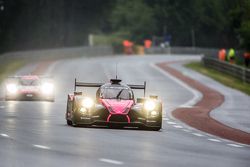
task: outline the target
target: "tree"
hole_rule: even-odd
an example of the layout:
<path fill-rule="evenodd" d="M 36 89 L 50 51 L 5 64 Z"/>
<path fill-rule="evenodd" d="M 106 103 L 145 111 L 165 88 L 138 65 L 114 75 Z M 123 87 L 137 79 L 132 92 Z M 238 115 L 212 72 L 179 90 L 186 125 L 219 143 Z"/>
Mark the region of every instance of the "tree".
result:
<path fill-rule="evenodd" d="M 156 27 L 152 9 L 146 4 L 145 4 L 143 0 L 118 0 L 113 9 L 111 15 L 111 22 L 113 30 L 117 32 L 122 32 L 126 38 L 138 42 L 142 42 L 143 39 L 147 38 L 152 36 L 155 32 Z"/>
<path fill-rule="evenodd" d="M 239 36 L 240 34 L 241 43 L 243 47 L 244 48 L 248 51 L 250 51 L 250 0 L 245 0 L 242 5 L 242 10 L 240 11 L 242 15 L 242 21 L 240 27 L 238 28 Z"/>
<path fill-rule="evenodd" d="M 101 29 L 102 20 L 105 20 L 104 12 L 106 16 L 107 7 L 109 7 L 111 0 L 71 0 L 73 1 L 65 0 L 0 0 L 0 2 L 4 1 L 5 10 L 0 13 L 0 47 L 1 51 L 30 49 L 47 48 L 55 47 L 74 46 L 87 44 L 88 34 Z"/>
<path fill-rule="evenodd" d="M 192 42 L 191 41 L 192 31 L 195 32 L 197 46 L 214 47 L 224 47 L 229 46 L 236 43 L 237 38 L 234 38 L 235 33 L 232 33 L 233 28 L 229 26 L 230 20 L 228 14 L 228 12 L 236 6 L 231 1 L 235 0 L 211 0 L 207 1 L 195 0 L 147 0 L 146 2 L 153 8 L 157 26 L 157 30 L 156 32 L 158 36 L 162 36 L 166 33 L 172 35 L 172 45 L 190 46 Z"/>

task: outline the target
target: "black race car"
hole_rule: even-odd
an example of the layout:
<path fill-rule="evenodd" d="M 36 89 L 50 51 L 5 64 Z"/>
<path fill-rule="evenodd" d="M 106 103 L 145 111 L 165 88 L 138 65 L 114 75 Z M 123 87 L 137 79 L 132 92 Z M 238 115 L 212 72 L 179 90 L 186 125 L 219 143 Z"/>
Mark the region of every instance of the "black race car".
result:
<path fill-rule="evenodd" d="M 162 105 L 161 101 L 159 101 L 157 96 L 151 96 L 147 98 L 145 97 L 146 83 L 145 81 L 143 85 L 130 85 L 122 84 L 120 79 L 111 79 L 109 83 L 89 83 L 77 82 L 75 78 L 75 90 L 73 94 L 69 94 L 67 99 L 67 103 L 66 120 L 68 125 L 78 126 L 105 125 L 109 127 L 138 127 L 140 128 L 158 131 L 162 128 Z M 94 100 L 86 96 L 81 92 L 77 92 L 76 89 L 78 87 L 97 87 L 96 99 Z M 144 97 L 135 99 L 132 89 L 144 89 Z"/>

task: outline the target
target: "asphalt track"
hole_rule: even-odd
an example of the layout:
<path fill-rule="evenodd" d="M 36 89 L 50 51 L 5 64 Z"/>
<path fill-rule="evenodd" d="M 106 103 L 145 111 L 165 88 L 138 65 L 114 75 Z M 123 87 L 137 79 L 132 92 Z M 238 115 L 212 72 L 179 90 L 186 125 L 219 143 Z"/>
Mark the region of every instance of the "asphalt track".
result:
<path fill-rule="evenodd" d="M 200 98 L 199 92 L 194 95 L 195 91 L 179 83 L 167 74 L 165 75 L 152 66 L 152 63 L 161 62 L 185 60 L 199 60 L 197 56 L 155 56 L 137 57 L 124 57 L 120 56 L 116 57 L 83 58 L 67 60 L 63 60 L 56 62 L 48 68 L 47 75 L 54 75 L 56 83 L 56 103 L 44 102 L 0 102 L 0 167 L 19 166 L 76 166 L 144 166 L 169 166 L 173 167 L 186 166 L 209 167 L 213 166 L 226 167 L 246 167 L 250 166 L 250 150 L 249 146 L 222 139 L 208 134 L 192 128 L 176 120 L 171 117 L 171 111 L 184 104 L 193 103 Z M 126 129 L 88 128 L 75 128 L 66 126 L 64 117 L 66 105 L 66 94 L 73 91 L 73 83 L 75 77 L 82 81 L 91 82 L 107 82 L 109 78 L 115 76 L 115 70 L 116 62 L 118 65 L 118 77 L 123 79 L 124 83 L 139 84 L 146 80 L 147 82 L 147 95 L 152 94 L 158 94 L 164 105 L 163 129 L 159 132 Z M 24 68 L 17 72 L 19 74 L 27 74 L 37 70 L 36 66 L 32 65 Z M 84 89 L 85 94 L 90 94 L 94 97 L 94 89 L 88 90 Z M 143 92 L 135 92 L 139 97 Z"/>

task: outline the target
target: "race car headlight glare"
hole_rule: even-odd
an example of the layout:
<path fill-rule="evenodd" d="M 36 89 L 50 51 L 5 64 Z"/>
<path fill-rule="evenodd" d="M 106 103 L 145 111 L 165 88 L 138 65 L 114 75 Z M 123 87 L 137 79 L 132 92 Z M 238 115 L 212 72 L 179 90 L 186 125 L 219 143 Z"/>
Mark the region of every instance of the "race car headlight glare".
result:
<path fill-rule="evenodd" d="M 81 113 L 86 114 L 87 113 L 87 109 L 85 107 L 81 107 L 80 110 Z"/>
<path fill-rule="evenodd" d="M 85 98 L 84 100 L 83 98 L 82 105 L 83 107 L 90 108 L 94 105 L 94 101 L 90 98 Z"/>
<path fill-rule="evenodd" d="M 8 84 L 7 87 L 7 91 L 10 93 L 16 93 L 17 91 L 17 85 L 15 84 Z"/>
<path fill-rule="evenodd" d="M 151 100 L 149 100 L 144 103 L 144 108 L 147 110 L 154 110 L 156 106 L 155 102 Z"/>
<path fill-rule="evenodd" d="M 54 89 L 54 85 L 51 83 L 44 83 L 42 86 L 42 92 L 45 94 L 51 94 L 52 93 Z"/>
<path fill-rule="evenodd" d="M 150 115 L 153 117 L 154 117 L 158 116 L 159 112 L 155 111 L 151 111 Z"/>

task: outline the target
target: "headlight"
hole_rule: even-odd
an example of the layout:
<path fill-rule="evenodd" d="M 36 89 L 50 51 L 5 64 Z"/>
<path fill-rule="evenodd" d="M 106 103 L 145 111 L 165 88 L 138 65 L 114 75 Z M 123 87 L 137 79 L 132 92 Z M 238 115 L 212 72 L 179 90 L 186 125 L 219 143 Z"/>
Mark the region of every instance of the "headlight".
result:
<path fill-rule="evenodd" d="M 86 114 L 87 113 L 87 109 L 85 107 L 81 107 L 80 110 L 80 111 L 82 114 Z"/>
<path fill-rule="evenodd" d="M 94 101 L 90 98 L 85 98 L 84 100 L 83 98 L 82 105 L 83 107 L 90 108 L 94 105 Z"/>
<path fill-rule="evenodd" d="M 144 103 L 144 108 L 147 110 L 154 110 L 156 106 L 155 102 L 151 100 L 149 100 Z"/>
<path fill-rule="evenodd" d="M 45 83 L 43 84 L 42 85 L 42 92 L 45 94 L 51 94 L 52 93 L 54 89 L 54 85 L 51 83 Z"/>
<path fill-rule="evenodd" d="M 159 112 L 157 111 L 151 111 L 150 114 L 151 117 L 155 117 L 159 115 Z"/>
<path fill-rule="evenodd" d="M 8 84 L 7 86 L 7 90 L 9 93 L 13 93 L 13 94 L 17 92 L 17 85 L 15 84 Z"/>

